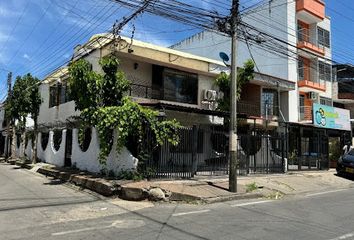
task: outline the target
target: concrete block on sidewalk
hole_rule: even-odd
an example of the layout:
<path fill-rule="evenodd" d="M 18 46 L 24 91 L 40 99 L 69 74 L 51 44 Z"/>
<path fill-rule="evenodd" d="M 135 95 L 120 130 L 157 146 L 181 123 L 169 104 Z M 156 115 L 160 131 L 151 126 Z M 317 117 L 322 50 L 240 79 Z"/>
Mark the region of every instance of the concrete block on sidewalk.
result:
<path fill-rule="evenodd" d="M 149 196 L 149 194 L 147 190 L 143 188 L 124 187 L 122 187 L 120 192 L 119 197 L 125 200 L 135 201 L 139 201 L 147 199 Z"/>

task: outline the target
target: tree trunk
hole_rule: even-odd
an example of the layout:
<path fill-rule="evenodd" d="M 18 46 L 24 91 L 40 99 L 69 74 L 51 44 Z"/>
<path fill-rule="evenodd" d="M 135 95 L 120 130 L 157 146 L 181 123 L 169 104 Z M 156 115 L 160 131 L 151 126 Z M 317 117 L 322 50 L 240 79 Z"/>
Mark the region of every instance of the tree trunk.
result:
<path fill-rule="evenodd" d="M 26 143 L 25 145 L 26 139 L 25 141 L 26 137 L 26 118 L 24 118 L 22 125 L 23 123 L 23 131 L 21 131 L 21 143 L 19 145 L 20 147 L 19 156 L 17 157 L 21 158 L 25 158 L 25 147 Z M 19 124 L 21 124 L 20 122 Z"/>
<path fill-rule="evenodd" d="M 25 145 L 26 139 L 25 141 L 26 136 L 25 138 L 26 134 L 26 132 L 25 130 L 22 134 L 21 132 L 21 137 L 20 150 L 19 157 L 21 158 L 25 158 L 25 151 L 26 143 Z"/>
<path fill-rule="evenodd" d="M 17 157 L 16 151 L 17 139 L 15 127 L 15 124 L 13 124 L 12 129 L 12 134 L 11 149 L 11 158 L 14 159 Z"/>
<path fill-rule="evenodd" d="M 37 148 L 38 134 L 37 127 L 38 129 L 37 118 L 38 117 L 35 117 L 34 122 L 34 140 L 32 144 L 33 151 L 32 154 L 32 162 L 33 164 L 37 163 Z"/>

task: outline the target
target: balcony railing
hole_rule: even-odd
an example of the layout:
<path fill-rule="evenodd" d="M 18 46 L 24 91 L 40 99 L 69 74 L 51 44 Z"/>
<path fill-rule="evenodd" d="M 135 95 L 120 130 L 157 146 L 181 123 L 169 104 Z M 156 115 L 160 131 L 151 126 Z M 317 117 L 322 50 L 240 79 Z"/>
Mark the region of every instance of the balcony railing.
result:
<path fill-rule="evenodd" d="M 322 91 L 326 91 L 326 85 L 325 81 L 321 80 L 319 82 L 315 82 L 308 80 L 302 79 L 301 81 L 301 78 L 298 82 L 298 87 L 306 87 Z"/>
<path fill-rule="evenodd" d="M 299 120 L 302 121 L 312 121 L 312 106 L 300 106 L 299 111 Z"/>
<path fill-rule="evenodd" d="M 325 50 L 324 47 L 319 46 L 317 40 L 309 36 L 309 29 L 299 29 L 297 33 L 298 40 L 297 47 L 303 49 L 309 50 L 318 54 L 323 55 L 325 54 Z"/>
<path fill-rule="evenodd" d="M 261 117 L 269 119 L 273 119 L 273 118 L 278 116 L 278 107 L 271 104 L 265 104 L 260 102 L 259 104 L 246 101 L 237 101 L 237 112 L 240 114 L 244 114 L 248 116 Z M 150 99 L 162 100 L 162 90 L 156 89 L 151 88 L 153 87 L 136 84 L 132 84 L 130 89 L 128 93 L 131 97 Z"/>

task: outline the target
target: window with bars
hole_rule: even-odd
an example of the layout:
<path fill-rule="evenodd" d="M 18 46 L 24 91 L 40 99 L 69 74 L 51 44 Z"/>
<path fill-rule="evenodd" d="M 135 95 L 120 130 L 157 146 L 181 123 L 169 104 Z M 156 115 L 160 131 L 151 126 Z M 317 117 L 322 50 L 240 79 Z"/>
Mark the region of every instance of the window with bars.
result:
<path fill-rule="evenodd" d="M 318 44 L 328 48 L 330 48 L 330 32 L 322 28 L 318 27 L 317 30 L 318 40 Z"/>
<path fill-rule="evenodd" d="M 330 81 L 332 80 L 331 73 L 331 67 L 332 69 L 331 65 L 324 62 L 319 61 L 318 64 L 319 70 L 318 68 L 319 75 L 319 79 L 322 80 L 326 81 Z"/>
<path fill-rule="evenodd" d="M 332 99 L 323 97 L 320 97 L 320 104 L 323 105 L 332 106 Z"/>
<path fill-rule="evenodd" d="M 299 58 L 298 61 L 298 76 L 299 80 L 304 80 L 305 75 L 304 62 L 302 58 Z"/>
<path fill-rule="evenodd" d="M 271 116 L 278 115 L 278 94 L 276 90 L 270 89 L 263 89 L 262 92 L 262 115 L 265 116 Z"/>

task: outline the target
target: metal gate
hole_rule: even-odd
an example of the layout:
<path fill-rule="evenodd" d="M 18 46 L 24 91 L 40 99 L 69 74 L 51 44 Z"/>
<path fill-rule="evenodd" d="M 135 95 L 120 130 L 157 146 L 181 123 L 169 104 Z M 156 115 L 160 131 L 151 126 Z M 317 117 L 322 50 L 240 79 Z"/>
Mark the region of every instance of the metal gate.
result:
<path fill-rule="evenodd" d="M 229 152 L 228 141 L 228 132 L 209 129 L 195 127 L 184 127 L 179 129 L 180 142 L 176 147 L 165 141 L 162 147 L 155 147 L 147 145 L 147 149 L 145 149 L 147 156 L 145 168 L 149 176 L 153 178 L 190 178 L 196 175 L 223 175 L 228 174 L 229 163 L 228 150 Z M 239 135 L 238 160 L 238 175 L 242 175 L 258 173 L 265 173 L 284 172 L 284 164 L 286 140 L 285 135 L 275 136 L 260 134 L 258 135 Z M 152 136 L 147 135 L 149 139 Z"/>

